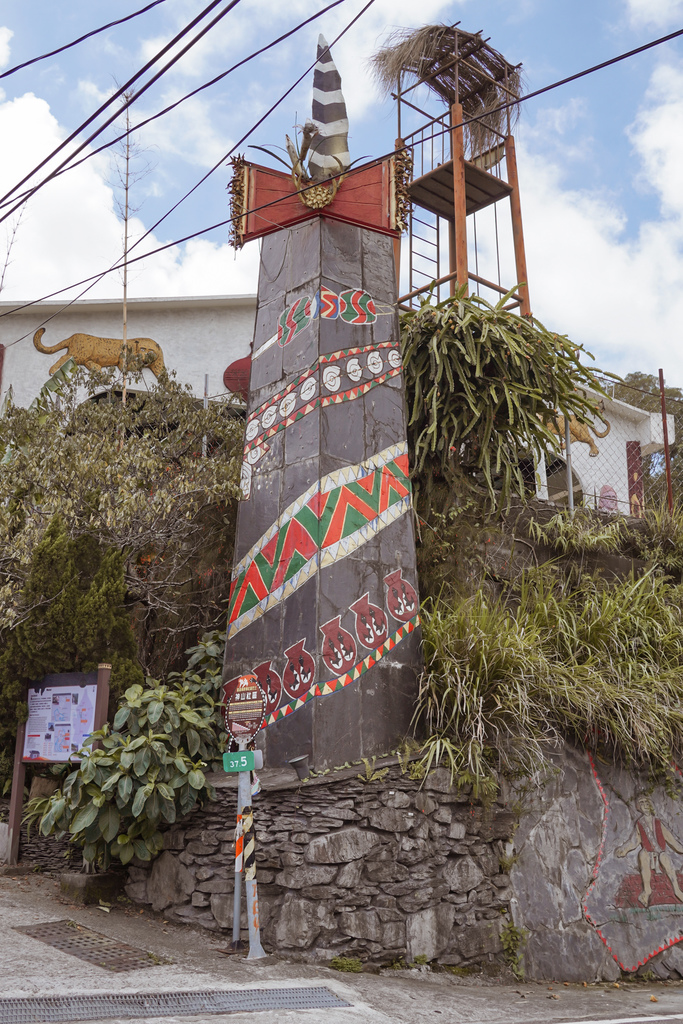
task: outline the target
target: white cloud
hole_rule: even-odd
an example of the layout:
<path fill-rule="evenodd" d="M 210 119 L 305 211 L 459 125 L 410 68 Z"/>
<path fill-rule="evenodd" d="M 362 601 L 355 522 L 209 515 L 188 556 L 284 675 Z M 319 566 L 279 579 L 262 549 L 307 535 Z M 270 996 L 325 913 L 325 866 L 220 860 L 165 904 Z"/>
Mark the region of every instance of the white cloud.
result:
<path fill-rule="evenodd" d="M 537 144 L 520 147 L 519 161 L 531 299 L 535 314 L 549 326 L 585 344 L 603 368 L 625 373 L 635 369 L 653 373 L 662 365 L 669 376 L 682 385 L 683 324 L 683 197 L 678 186 L 683 149 L 679 128 L 683 114 L 683 67 L 661 66 L 654 74 L 644 104 L 629 132 L 635 156 L 632 175 L 638 187 L 648 189 L 659 198 L 659 214 L 631 229 L 626 214 L 613 195 L 565 188 L 563 164 L 537 151 Z M 629 175 L 629 163 L 622 165 L 625 178 Z"/>
<path fill-rule="evenodd" d="M 29 203 L 17 233 L 1 299 L 34 299 L 106 268 L 121 256 L 121 225 L 116 215 L 113 194 L 105 180 L 106 162 L 97 157 L 61 177 L 39 192 Z M 198 238 L 183 247 L 174 247 L 131 268 L 130 292 L 136 296 L 223 294 L 255 292 L 258 254 L 254 245 L 236 257 L 229 246 Z M 13 101 L 0 103 L 0 134 L 5 158 L 0 163 L 0 193 L 5 191 L 62 139 L 64 134 L 45 101 L 29 93 Z M 87 293 L 89 298 L 118 295 L 120 287 L 118 276 L 111 274 Z M 145 249 L 153 249 L 166 240 L 151 235 L 144 243 Z M 0 266 L 4 260 L 5 225 L 0 225 Z M 130 225 L 134 237 L 141 235 L 145 226 L 135 219 Z"/>
<path fill-rule="evenodd" d="M 163 117 L 147 125 L 136 137 L 144 148 L 180 157 L 186 162 L 201 167 L 210 167 L 217 163 L 231 147 L 232 140 L 222 134 L 211 112 L 211 103 L 207 100 L 194 96 Z M 181 94 L 177 91 L 164 94 L 163 107 L 177 101 Z M 134 115 L 135 121 L 140 122 L 149 115 L 137 108 Z M 154 162 L 155 157 L 153 152 L 149 155 Z"/>
<path fill-rule="evenodd" d="M 683 9 L 683 0 L 626 0 L 626 7 L 632 26 L 653 26 L 662 28 L 675 23 L 679 23 Z"/>
<path fill-rule="evenodd" d="M 4 67 L 9 63 L 10 57 L 10 41 L 14 35 L 13 31 L 6 27 L 0 25 L 0 68 Z"/>

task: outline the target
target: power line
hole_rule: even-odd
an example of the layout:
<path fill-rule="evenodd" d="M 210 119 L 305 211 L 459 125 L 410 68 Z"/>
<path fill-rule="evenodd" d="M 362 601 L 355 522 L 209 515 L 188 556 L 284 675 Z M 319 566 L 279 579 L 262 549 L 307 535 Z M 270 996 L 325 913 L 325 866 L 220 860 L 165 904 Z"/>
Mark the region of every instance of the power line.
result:
<path fill-rule="evenodd" d="M 200 21 L 222 2 L 222 0 L 211 0 L 207 7 L 188 24 L 182 30 L 107 100 L 84 122 L 45 158 L 4 195 L 0 199 L 0 206 L 5 205 L 12 195 L 71 142 L 75 139 L 78 134 L 127 91 L 131 86 Z M 140 95 L 145 91 L 219 20 L 241 0 L 231 0 L 227 8 L 212 21 L 141 89 L 117 109 L 116 113 L 83 143 L 61 164 L 41 182 L 29 190 L 29 195 L 33 195 L 41 187 L 54 177 L 55 173 L 67 163 L 115 119 Z M 0 218 L 0 223 L 11 215 L 26 200 L 22 200 Z"/>
<path fill-rule="evenodd" d="M 486 112 L 490 114 L 533 98 L 636 55 L 679 36 L 683 35 L 683 29 L 681 29 L 563 79 L 524 95 L 517 100 L 504 103 Z M 121 268 L 123 264 L 118 262 L 109 269 L 71 284 L 46 295 L 1 313 L 0 318 L 8 316 L 74 288 L 90 282 L 95 283 L 110 273 Z M 128 260 L 128 264 L 137 262 L 232 223 L 241 217 L 228 218 L 168 243 Z M 339 175 L 332 175 L 322 182 L 318 182 L 251 209 L 252 214 L 274 206 L 294 196 L 302 194 L 318 185 L 333 181 Z M 219 163 L 222 163 L 246 139 L 309 72 L 314 64 L 287 91 Z M 350 169 L 344 176 L 348 177 L 384 160 L 398 152 L 410 149 L 412 145 L 404 145 L 386 153 L 359 167 Z M 210 171 L 144 235 L 134 245 L 139 243 L 159 224 L 215 170 L 219 164 Z M 437 137 L 454 128 L 462 127 L 480 119 L 482 115 L 468 118 L 428 138 Z M 367 4 L 331 44 L 329 48 L 352 26 L 375 0 L 370 0 Z M 9 344 L 15 344 L 25 338 L 28 334 Z"/>
<path fill-rule="evenodd" d="M 130 130 L 99 147 L 55 173 L 54 178 L 58 177 L 81 165 L 92 157 L 112 147 L 140 129 L 168 113 L 192 97 L 216 84 L 244 65 L 288 38 L 335 7 L 346 1 L 344 0 L 334 0 L 329 5 L 320 10 L 268 44 L 255 51 L 222 73 L 188 93 L 159 112 L 132 126 Z M 32 190 L 28 189 L 15 198 L 28 197 Z"/>
<path fill-rule="evenodd" d="M 5 78 L 25 68 L 63 52 L 77 45 L 86 40 L 95 36 L 108 29 L 125 23 L 143 14 L 167 0 L 154 0 L 151 3 L 127 16 L 106 24 L 83 35 L 73 41 L 40 56 L 31 59 L 15 66 L 0 74 L 0 79 Z"/>
<path fill-rule="evenodd" d="M 293 84 L 269 109 L 209 172 L 143 235 L 131 246 L 131 250 L 137 246 L 218 168 L 263 122 L 317 64 L 318 57 Z M 68 302 L 62 309 L 68 308 L 71 304 L 92 288 L 97 282 L 110 273 L 120 269 L 123 264 L 118 261 L 108 269 L 46 296 L 41 299 L 25 304 L 12 312 L 22 309 L 76 287 L 88 284 L 87 288 L 76 297 Z M 345 34 L 373 4 L 375 0 L 369 0 L 359 13 L 349 22 L 328 47 L 328 52 Z M 44 320 L 41 327 L 55 317 L 56 313 Z M 16 344 L 29 335 L 25 335 L 9 345 Z M 139 261 L 142 257 L 137 257 L 132 260 L 128 259 L 127 263 Z M 179 243 L 171 243 L 167 248 Z M 213 229 L 209 228 L 198 235 Z M 8 314 L 2 313 L 0 317 Z"/>
<path fill-rule="evenodd" d="M 165 220 L 220 167 L 225 163 L 246 140 L 270 115 L 315 67 L 318 62 L 317 58 L 244 135 L 231 148 L 227 153 L 222 156 L 216 164 L 211 168 L 164 214 L 143 234 L 131 248 L 135 248 Z M 369 0 L 365 5 L 328 46 L 327 50 L 328 54 L 331 49 L 373 4 L 376 0 Z"/>

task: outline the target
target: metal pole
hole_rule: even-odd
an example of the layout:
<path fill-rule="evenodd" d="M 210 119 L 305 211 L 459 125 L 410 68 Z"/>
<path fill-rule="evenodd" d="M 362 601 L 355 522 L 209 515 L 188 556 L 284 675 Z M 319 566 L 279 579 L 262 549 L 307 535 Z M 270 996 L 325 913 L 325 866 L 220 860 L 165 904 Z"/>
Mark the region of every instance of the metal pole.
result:
<path fill-rule="evenodd" d="M 664 380 L 663 369 L 659 368 L 659 381 L 661 405 L 662 417 L 664 450 L 667 487 L 667 494 L 668 508 L 671 515 L 673 512 L 673 500 L 670 452 L 668 436 L 668 425 L 666 407 L 666 400 L 664 386 Z"/>
<path fill-rule="evenodd" d="M 567 479 L 568 501 L 569 514 L 573 515 L 574 511 L 573 477 L 572 473 L 571 454 L 571 438 L 570 417 L 565 414 L 564 418 L 565 426 L 565 445 L 566 467 Z"/>
<path fill-rule="evenodd" d="M 237 821 L 235 853 L 234 880 L 233 924 L 232 941 L 232 947 L 233 951 L 241 950 L 240 928 L 241 914 L 241 887 L 243 856 L 242 857 L 243 845 L 242 820 L 243 809 L 242 776 L 250 774 L 239 772 L 238 777 L 238 788 Z M 241 740 L 238 744 L 239 751 L 246 750 L 247 740 Z"/>
<path fill-rule="evenodd" d="M 255 844 L 253 817 L 253 810 L 251 804 L 251 772 L 239 772 L 240 802 L 242 806 L 242 823 L 244 839 L 244 862 L 245 884 L 247 904 L 247 918 L 249 934 L 249 952 L 246 959 L 254 959 L 263 958 L 267 955 L 261 945 L 256 875 Z"/>

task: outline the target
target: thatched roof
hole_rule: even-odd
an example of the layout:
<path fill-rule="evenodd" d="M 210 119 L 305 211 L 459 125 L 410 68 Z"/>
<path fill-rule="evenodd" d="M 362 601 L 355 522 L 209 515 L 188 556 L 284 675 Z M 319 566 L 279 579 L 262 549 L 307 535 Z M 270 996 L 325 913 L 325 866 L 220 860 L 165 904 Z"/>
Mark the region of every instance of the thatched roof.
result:
<path fill-rule="evenodd" d="M 458 97 L 466 118 L 486 115 L 485 123 L 506 135 L 508 123 L 507 110 L 492 115 L 486 113 L 501 104 L 520 96 L 522 84 L 520 66 L 513 65 L 501 54 L 488 45 L 481 35 L 465 32 L 455 26 L 429 25 L 416 30 L 399 30 L 392 34 L 384 46 L 371 57 L 371 66 L 376 78 L 386 93 L 396 93 L 399 79 L 403 87 L 418 80 L 424 80 L 427 87 L 449 105 Z M 510 109 L 510 124 L 517 119 L 517 106 Z"/>

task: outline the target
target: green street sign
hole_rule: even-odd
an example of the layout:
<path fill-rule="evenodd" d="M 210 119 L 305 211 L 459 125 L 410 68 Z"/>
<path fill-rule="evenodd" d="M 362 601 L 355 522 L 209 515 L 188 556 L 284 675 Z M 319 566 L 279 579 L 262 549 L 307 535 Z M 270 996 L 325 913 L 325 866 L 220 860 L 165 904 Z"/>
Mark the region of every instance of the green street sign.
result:
<path fill-rule="evenodd" d="M 253 751 L 239 751 L 231 753 L 227 752 L 223 754 L 223 767 L 226 772 L 230 772 L 253 771 L 255 767 L 255 757 Z"/>

